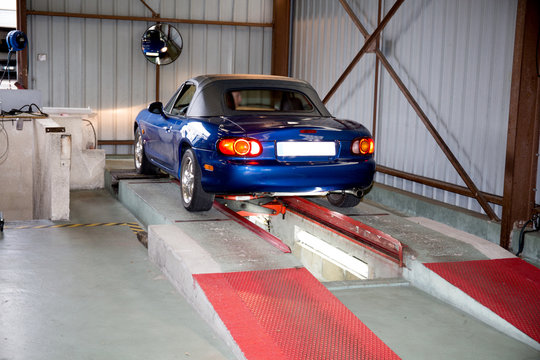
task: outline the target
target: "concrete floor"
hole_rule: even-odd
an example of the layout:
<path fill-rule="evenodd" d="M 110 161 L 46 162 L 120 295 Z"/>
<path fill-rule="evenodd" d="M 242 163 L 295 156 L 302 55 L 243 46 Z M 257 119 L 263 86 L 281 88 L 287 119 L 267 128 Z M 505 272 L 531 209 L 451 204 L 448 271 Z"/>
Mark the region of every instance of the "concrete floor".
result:
<path fill-rule="evenodd" d="M 147 251 L 138 241 L 136 235 L 126 226 L 30 229 L 10 229 L 14 226 L 48 224 L 45 222 L 8 223 L 0 240 L 0 359 L 233 359 L 232 354 L 228 348 L 201 319 L 195 311 L 148 260 Z M 71 223 L 132 222 L 136 220 L 121 204 L 104 191 L 82 191 L 71 193 Z"/>
<path fill-rule="evenodd" d="M 402 359 L 425 360 L 435 359 L 440 360 L 462 359 L 479 360 L 508 359 L 540 359 L 540 353 L 526 345 L 497 331 L 482 322 L 411 286 L 391 286 L 391 283 L 374 286 L 368 284 L 344 290 L 331 284 L 327 286 L 337 297 Z"/>
<path fill-rule="evenodd" d="M 26 229 L 12 229 L 20 223 L 8 223 L 0 241 L 0 359 L 233 359 L 233 353 L 154 266 L 148 260 L 147 252 L 127 226 Z M 349 283 L 345 286 L 339 283 L 327 283 L 328 288 L 374 332 L 403 359 L 540 359 L 540 352 L 503 334 L 468 315 L 410 286 L 403 286 L 403 281 Z M 106 191 L 73 191 L 71 202 L 71 223 L 128 222 L 137 221 L 129 211 Z M 32 226 L 50 222 L 30 222 Z"/>

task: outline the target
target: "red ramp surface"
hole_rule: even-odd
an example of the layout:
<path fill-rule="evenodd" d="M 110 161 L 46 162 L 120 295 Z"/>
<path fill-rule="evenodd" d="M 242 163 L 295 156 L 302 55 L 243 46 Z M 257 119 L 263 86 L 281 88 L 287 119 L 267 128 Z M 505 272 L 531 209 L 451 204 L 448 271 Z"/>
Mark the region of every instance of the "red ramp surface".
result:
<path fill-rule="evenodd" d="M 518 258 L 505 259 L 423 264 L 427 267 L 510 323 L 536 341 L 540 343 L 540 269 Z"/>
<path fill-rule="evenodd" d="M 200 274 L 194 276 L 216 311 L 247 358 L 251 360 L 260 359 L 333 359 L 400 359 L 397 355 L 389 348 L 329 291 L 304 268 L 213 274 Z"/>

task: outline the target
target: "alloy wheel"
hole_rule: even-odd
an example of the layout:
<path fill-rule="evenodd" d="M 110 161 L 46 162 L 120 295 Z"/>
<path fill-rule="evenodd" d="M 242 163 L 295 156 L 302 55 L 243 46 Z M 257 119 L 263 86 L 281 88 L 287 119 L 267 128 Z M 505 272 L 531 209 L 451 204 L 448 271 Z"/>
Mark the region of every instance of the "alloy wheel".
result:
<path fill-rule="evenodd" d="M 194 170 L 194 165 L 192 159 L 187 156 L 183 165 L 182 169 L 181 186 L 183 199 L 185 204 L 190 204 L 192 200 L 193 196 L 194 188 L 194 177 L 195 179 Z"/>
<path fill-rule="evenodd" d="M 136 169 L 140 169 L 141 168 L 144 154 L 143 148 L 142 137 L 138 134 L 137 139 L 137 140 L 135 144 L 135 165 Z"/>

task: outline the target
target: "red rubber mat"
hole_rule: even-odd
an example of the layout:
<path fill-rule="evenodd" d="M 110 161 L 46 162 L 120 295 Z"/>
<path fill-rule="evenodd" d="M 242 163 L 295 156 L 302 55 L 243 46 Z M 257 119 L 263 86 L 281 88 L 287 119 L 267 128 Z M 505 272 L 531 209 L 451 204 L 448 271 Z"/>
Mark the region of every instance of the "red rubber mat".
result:
<path fill-rule="evenodd" d="M 397 355 L 389 348 L 331 293 L 304 268 L 215 274 L 200 274 L 194 276 L 247 359 L 333 359 L 399 359 Z"/>
<path fill-rule="evenodd" d="M 424 265 L 457 287 L 507 321 L 536 341 L 540 342 L 540 269 L 518 258 L 503 259 L 442 263 L 430 263 Z"/>

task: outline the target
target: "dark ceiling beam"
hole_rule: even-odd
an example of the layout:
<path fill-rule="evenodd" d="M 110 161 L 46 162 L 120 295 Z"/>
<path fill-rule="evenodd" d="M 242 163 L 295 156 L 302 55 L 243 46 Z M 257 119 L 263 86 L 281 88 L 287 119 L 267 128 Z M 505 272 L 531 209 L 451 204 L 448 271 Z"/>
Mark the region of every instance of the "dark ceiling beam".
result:
<path fill-rule="evenodd" d="M 93 14 L 74 13 L 62 12 L 27 10 L 26 14 L 29 15 L 77 18 L 84 18 L 108 20 L 140 21 L 151 22 L 176 23 L 180 23 L 200 25 L 209 25 L 232 26 L 263 27 L 273 27 L 272 23 L 239 22 L 229 21 L 198 20 L 155 17 L 127 16 L 115 15 Z"/>
<path fill-rule="evenodd" d="M 512 230 L 517 226 L 521 225 L 532 217 L 535 206 L 535 194 L 540 126 L 540 86 L 538 68 L 538 53 L 540 18 L 540 3 L 536 0 L 519 0 L 517 12 L 510 103 L 506 156 L 503 201 L 503 212 L 501 230 L 500 245 L 505 248 L 509 247 Z"/>

